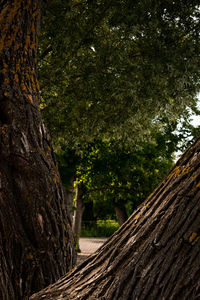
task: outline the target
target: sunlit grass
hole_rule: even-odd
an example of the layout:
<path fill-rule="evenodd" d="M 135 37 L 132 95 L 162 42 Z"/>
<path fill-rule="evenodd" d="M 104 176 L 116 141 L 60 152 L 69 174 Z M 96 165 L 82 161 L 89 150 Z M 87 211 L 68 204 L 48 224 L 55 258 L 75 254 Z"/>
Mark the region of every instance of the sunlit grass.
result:
<path fill-rule="evenodd" d="M 88 222 L 84 222 L 82 229 L 81 236 L 84 237 L 108 237 L 112 235 L 119 227 L 119 225 L 117 221 L 113 220 L 98 220 L 95 222 L 96 221 Z"/>

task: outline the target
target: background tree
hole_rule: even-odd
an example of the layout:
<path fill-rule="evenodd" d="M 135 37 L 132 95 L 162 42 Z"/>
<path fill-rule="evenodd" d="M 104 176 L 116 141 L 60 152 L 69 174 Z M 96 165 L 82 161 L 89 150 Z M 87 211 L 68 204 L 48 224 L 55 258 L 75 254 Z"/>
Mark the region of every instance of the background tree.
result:
<path fill-rule="evenodd" d="M 146 131 L 153 119 L 167 112 L 167 117 L 176 119 L 179 114 L 184 115 L 186 105 L 194 108 L 196 94 L 199 88 L 199 54 L 198 50 L 199 38 L 199 18 L 198 1 L 187 1 L 181 4 L 170 1 L 160 1 L 154 2 L 150 0 L 136 2 L 130 1 L 74 1 L 70 3 L 56 0 L 47 12 L 43 22 L 40 44 L 40 57 L 39 70 L 43 101 L 42 111 L 56 146 L 60 142 L 65 143 L 71 148 L 81 144 L 91 142 L 101 136 L 107 139 L 114 136 L 123 143 L 136 142 Z"/>
<path fill-rule="evenodd" d="M 1 67 L 0 86 L 0 211 L 0 300 L 12 300 L 25 299 L 33 293 L 53 282 L 68 271 L 74 264 L 74 242 L 71 227 L 55 158 L 46 128 L 43 123 L 39 107 L 39 88 L 36 73 L 37 56 L 38 33 L 42 9 L 47 1 L 25 1 L 17 0 L 0 2 L 0 63 Z"/>
<path fill-rule="evenodd" d="M 174 165 L 175 156 L 175 152 L 184 150 L 188 145 L 188 143 L 195 139 L 193 128 L 190 124 L 188 115 L 187 121 L 178 120 L 170 123 L 164 118 L 156 124 L 156 128 L 152 128 L 151 133 L 146 141 L 138 143 L 136 147 L 119 146 L 117 141 L 104 142 L 99 140 L 85 148 L 81 155 L 81 159 L 77 168 L 76 180 L 84 184 L 85 188 L 84 202 L 93 202 L 93 207 L 95 216 L 100 219 L 111 218 L 115 215 L 114 209 L 118 216 L 118 220 L 121 225 L 137 206 L 142 203 Z M 87 211 L 85 211 L 84 215 L 87 215 Z"/>
<path fill-rule="evenodd" d="M 77 237 L 77 250 L 79 249 L 78 240 L 81 233 L 81 222 L 84 225 L 83 232 L 93 232 L 97 228 L 98 220 L 117 219 L 120 225 L 125 222 L 127 218 L 139 204 L 143 202 L 174 165 L 175 156 L 175 152 L 181 151 L 188 146 L 195 137 L 193 128 L 190 124 L 190 115 L 189 112 L 187 120 L 179 120 L 169 123 L 166 118 L 156 122 L 156 128 L 152 128 L 151 133 L 146 141 L 141 142 L 134 147 L 121 146 L 114 140 L 109 142 L 97 140 L 86 147 L 79 148 L 79 154 L 76 161 L 74 179 L 76 183 L 76 190 L 74 219 L 74 233 Z M 69 170 L 68 164 L 69 158 L 66 154 L 66 150 L 64 146 L 58 157 L 62 167 L 62 176 L 63 182 L 67 182 L 68 178 Z"/>
<path fill-rule="evenodd" d="M 114 211 L 116 212 L 118 221 L 121 225 L 138 205 L 152 192 L 155 187 L 169 171 L 174 164 L 173 159 L 174 152 L 176 148 L 177 137 L 175 134 L 172 141 L 173 134 L 168 135 L 160 132 L 154 132 L 154 138 L 152 133 L 151 140 L 138 144 L 136 148 L 120 148 L 115 141 L 109 143 L 98 141 L 94 144 L 89 146 L 83 157 L 82 162 L 77 169 L 77 180 L 81 181 L 86 187 L 84 199 L 87 201 L 93 201 L 94 205 L 95 215 L 99 218 L 106 218 L 106 207 L 109 206 L 108 217 L 110 212 L 114 215 Z"/>

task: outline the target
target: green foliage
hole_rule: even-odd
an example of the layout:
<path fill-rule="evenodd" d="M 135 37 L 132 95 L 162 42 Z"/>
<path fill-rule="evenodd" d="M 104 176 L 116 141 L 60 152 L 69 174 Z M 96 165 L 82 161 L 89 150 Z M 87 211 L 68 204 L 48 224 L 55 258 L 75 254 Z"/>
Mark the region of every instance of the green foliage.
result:
<path fill-rule="evenodd" d="M 95 223 L 94 221 L 92 222 L 84 223 L 82 227 L 81 237 L 108 237 L 112 235 L 119 227 L 119 225 L 115 220 L 111 220 L 107 219 L 109 220 L 97 220 Z"/>
<path fill-rule="evenodd" d="M 100 137 L 106 139 L 113 137 L 123 143 L 134 143 L 148 132 L 148 127 L 154 118 L 159 117 L 166 113 L 168 118 L 176 119 L 178 115 L 184 115 L 186 106 L 194 108 L 195 104 L 195 96 L 199 88 L 199 1 L 156 1 L 152 0 L 138 1 L 127 0 L 111 1 L 84 1 L 80 0 L 68 1 L 55 0 L 46 13 L 43 19 L 39 50 L 39 72 L 42 94 L 42 112 L 50 131 L 55 145 L 66 143 L 69 148 L 75 148 L 80 144 L 86 144 L 95 140 Z"/>
<path fill-rule="evenodd" d="M 169 170 L 173 163 L 172 152 L 177 151 L 176 144 L 183 149 L 192 140 L 187 138 L 199 132 L 189 127 L 188 118 L 190 114 L 188 106 L 192 111 L 196 111 L 196 95 L 199 90 L 200 63 L 199 58 L 199 19 L 200 15 L 199 1 L 146 0 L 142 1 L 123 0 L 87 1 L 77 0 L 69 1 L 55 0 L 48 9 L 43 19 L 39 48 L 39 64 L 38 69 L 41 88 L 41 107 L 44 118 L 49 128 L 58 157 L 61 175 L 66 185 L 69 185 L 71 178 L 75 176 L 78 182 L 82 182 L 87 190 L 85 201 L 93 200 L 96 213 L 104 219 L 102 207 L 112 215 L 110 209 L 119 204 L 125 204 L 129 212 L 145 198 Z M 181 133 L 177 133 L 177 120 L 182 120 Z"/>
<path fill-rule="evenodd" d="M 61 147 L 58 155 L 62 179 L 65 184 L 73 172 L 73 178 L 76 179 L 76 184 L 81 184 L 85 191 L 84 202 L 93 202 L 93 210 L 91 206 L 89 210 L 94 212 L 88 216 L 90 220 L 97 218 L 103 219 L 116 218 L 115 211 L 115 207 L 125 206 L 128 213 L 129 214 L 146 198 L 169 171 L 172 167 L 174 163 L 174 153 L 178 151 L 183 151 L 194 138 L 199 128 L 193 128 L 190 123 L 190 114 L 188 111 L 188 118 L 181 121 L 177 120 L 169 123 L 167 118 L 163 117 L 162 119 L 155 121 L 152 125 L 151 133 L 148 140 L 141 142 L 133 147 L 133 146 L 122 145 L 115 140 L 109 141 L 96 140 L 94 143 L 90 143 L 84 148 L 79 147 L 77 151 L 68 151 L 65 146 Z"/>
<path fill-rule="evenodd" d="M 199 139 L 200 133 L 200 126 L 193 126 L 192 123 L 192 116 L 190 111 L 189 110 L 186 117 L 181 119 L 177 127 L 177 134 L 176 132 L 179 141 L 178 148 L 180 153 L 185 151 L 198 137 Z M 197 108 L 197 110 L 195 110 L 196 116 L 200 116 L 200 112 Z"/>
<path fill-rule="evenodd" d="M 99 140 L 92 144 L 89 144 L 82 154 L 82 159 L 77 169 L 77 180 L 85 185 L 87 192 L 83 201 L 93 201 L 95 214 L 100 218 L 105 219 L 113 215 L 114 209 L 117 206 L 125 205 L 129 214 L 147 197 L 173 166 L 173 154 L 177 148 L 177 135 L 171 132 L 172 128 L 176 128 L 175 123 L 161 128 L 163 130 L 152 130 L 151 140 L 145 142 L 141 142 L 139 146 L 133 148 L 120 147 L 116 141 L 104 142 Z"/>

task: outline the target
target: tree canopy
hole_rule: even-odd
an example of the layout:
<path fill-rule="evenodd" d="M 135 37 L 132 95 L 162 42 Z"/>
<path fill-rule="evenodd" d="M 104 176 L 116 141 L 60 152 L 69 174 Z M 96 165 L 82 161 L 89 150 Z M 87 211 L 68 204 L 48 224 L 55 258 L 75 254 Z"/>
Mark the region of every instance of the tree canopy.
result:
<path fill-rule="evenodd" d="M 196 95 L 199 88 L 199 10 L 198 1 L 154 1 L 150 0 L 142 1 L 66 1 L 56 0 L 48 9 L 43 19 L 39 50 L 39 75 L 42 94 L 42 112 L 54 140 L 57 144 L 61 142 L 66 143 L 71 147 L 75 147 L 81 143 L 90 142 L 100 136 L 107 138 L 114 137 L 124 142 L 131 142 L 137 139 L 147 132 L 149 124 L 156 118 L 166 113 L 169 118 L 174 118 L 184 113 L 186 106 L 194 108 Z"/>
<path fill-rule="evenodd" d="M 177 124 L 177 119 L 188 118 L 188 107 L 195 111 L 196 95 L 199 88 L 199 67 L 198 52 L 199 36 L 198 32 L 199 24 L 199 9 L 196 1 L 179 5 L 172 1 L 140 1 L 136 3 L 129 1 L 75 1 L 69 2 L 57 0 L 50 6 L 43 19 L 39 50 L 39 75 L 41 86 L 42 101 L 41 106 L 43 114 L 51 133 L 60 164 L 60 170 L 66 179 L 76 175 L 76 167 L 84 174 L 83 180 L 88 187 L 95 190 L 98 199 L 107 197 L 118 202 L 120 193 L 118 188 L 118 196 L 114 195 L 114 187 L 122 184 L 121 197 L 126 202 L 132 185 L 141 190 L 141 186 L 135 184 L 143 172 L 138 172 L 138 177 L 125 182 L 128 175 L 132 174 L 133 162 L 136 157 L 143 164 L 142 157 L 147 149 L 141 151 L 137 149 L 144 137 L 151 145 L 155 145 L 155 140 L 152 136 L 152 130 L 156 130 L 158 126 L 163 132 L 167 123 L 170 130 L 175 130 L 174 126 L 169 126 L 169 122 Z M 104 187 L 105 172 L 110 172 L 109 180 L 117 182 L 111 182 L 113 189 Z M 151 188 L 141 191 L 140 200 L 145 198 L 154 185 L 152 181 Z M 155 175 L 155 184 L 161 179 L 165 171 Z M 171 165 L 170 158 L 166 159 L 163 151 L 162 163 Z M 124 171 L 122 155 L 126 157 L 128 171 Z M 99 186 L 104 186 L 103 197 L 100 196 Z M 88 165 L 93 163 L 92 172 L 88 171 Z M 101 159 L 94 156 L 95 150 L 100 154 Z M 157 168 L 156 167 L 147 175 L 151 177 Z M 107 163 L 107 169 L 101 170 Z M 148 172 L 144 170 L 144 177 Z M 129 187 L 124 188 L 128 182 Z M 126 155 L 130 151 L 132 155 Z"/>

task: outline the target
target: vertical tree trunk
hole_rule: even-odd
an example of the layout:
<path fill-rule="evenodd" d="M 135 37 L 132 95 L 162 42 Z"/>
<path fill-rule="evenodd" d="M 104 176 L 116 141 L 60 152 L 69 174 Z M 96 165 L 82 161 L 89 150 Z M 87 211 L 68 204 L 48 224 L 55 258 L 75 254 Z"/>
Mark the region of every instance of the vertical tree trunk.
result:
<path fill-rule="evenodd" d="M 70 220 L 70 221 L 72 225 L 73 215 L 73 186 L 74 178 L 71 178 L 70 180 L 71 186 L 66 188 L 64 188 L 64 193 L 65 197 L 66 205 Z"/>
<path fill-rule="evenodd" d="M 123 205 L 119 206 L 115 206 L 115 210 L 118 222 L 120 226 L 128 219 L 128 217 L 125 206 Z"/>
<path fill-rule="evenodd" d="M 82 222 L 82 218 L 85 206 L 84 207 L 83 198 L 84 192 L 82 187 L 81 186 L 77 186 L 76 190 L 75 207 L 76 208 L 74 213 L 73 226 L 73 231 L 75 238 L 76 247 L 77 251 L 80 251 L 79 243 L 79 239 L 81 232 Z"/>
<path fill-rule="evenodd" d="M 153 300 L 157 299 L 192 300 L 200 298 L 200 199 L 200 138 L 196 143 L 184 154 L 172 171 L 147 199 L 103 246 L 70 274 L 53 285 L 33 296 L 30 300 L 60 299 L 62 294 L 62 299 L 98 299 L 115 300 L 144 299 Z"/>
<path fill-rule="evenodd" d="M 41 7 L 44 1 L 34 0 L 1 1 L 0 8 L 0 63 L 1 67 L 0 84 L 0 215 L 0 299 L 5 300 L 27 299 L 30 294 L 37 291 L 56 280 L 70 269 L 73 265 L 74 243 L 57 167 L 48 134 L 43 123 L 39 109 L 39 90 L 36 75 L 36 53 Z"/>

